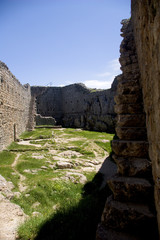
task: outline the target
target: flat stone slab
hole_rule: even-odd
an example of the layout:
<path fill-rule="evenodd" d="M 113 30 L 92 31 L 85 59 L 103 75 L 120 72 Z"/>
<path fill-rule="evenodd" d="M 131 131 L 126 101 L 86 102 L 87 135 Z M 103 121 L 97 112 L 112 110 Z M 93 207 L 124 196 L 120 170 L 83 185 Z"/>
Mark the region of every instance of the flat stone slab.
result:
<path fill-rule="evenodd" d="M 73 168 L 73 164 L 69 162 L 57 162 L 56 165 L 56 167 L 60 169 Z"/>

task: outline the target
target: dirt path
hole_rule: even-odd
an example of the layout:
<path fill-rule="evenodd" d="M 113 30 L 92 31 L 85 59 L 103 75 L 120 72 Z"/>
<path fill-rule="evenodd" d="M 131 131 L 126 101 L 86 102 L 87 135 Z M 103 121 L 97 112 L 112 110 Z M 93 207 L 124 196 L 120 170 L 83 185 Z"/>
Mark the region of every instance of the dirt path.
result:
<path fill-rule="evenodd" d="M 19 175 L 20 180 L 18 185 L 20 192 L 22 192 L 26 190 L 27 186 L 25 186 L 23 182 L 24 182 L 26 178 L 15 169 L 15 167 L 17 164 L 19 158 L 21 154 L 19 153 L 18 153 L 12 165 L 12 167 L 17 175 Z"/>

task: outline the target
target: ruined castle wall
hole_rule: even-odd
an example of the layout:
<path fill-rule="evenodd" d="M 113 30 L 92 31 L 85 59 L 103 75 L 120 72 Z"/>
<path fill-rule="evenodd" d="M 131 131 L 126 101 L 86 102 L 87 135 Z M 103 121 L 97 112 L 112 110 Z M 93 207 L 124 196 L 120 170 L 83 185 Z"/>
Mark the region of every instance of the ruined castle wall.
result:
<path fill-rule="evenodd" d="M 23 86 L 20 83 L 13 75 L 9 70 L 7 66 L 4 63 L 0 62 L 0 150 L 2 150 L 3 149 L 18 137 L 29 125 L 30 117 L 29 119 L 30 100 L 31 98 L 30 87 L 29 85 Z"/>
<path fill-rule="evenodd" d="M 132 20 L 134 28 L 134 35 L 136 43 L 139 64 L 141 75 L 141 82 L 143 93 L 143 97 L 144 107 L 146 114 L 146 120 L 147 130 L 149 145 L 149 154 L 152 161 L 153 174 L 154 178 L 155 186 L 155 198 L 158 217 L 159 227 L 160 232 L 160 109 L 159 105 L 160 101 L 160 1 L 154 0 L 150 0 L 146 1 L 142 0 L 132 0 Z"/>
<path fill-rule="evenodd" d="M 61 118 L 62 118 L 63 113 L 62 108 L 62 92 L 60 87 L 31 87 L 31 91 L 32 95 L 35 99 L 36 103 L 36 109 L 37 113 L 42 115 L 43 116 L 52 116 L 52 117 L 56 116 L 56 120 L 59 124 Z"/>
<path fill-rule="evenodd" d="M 148 239 L 158 239 L 157 232 L 157 227 L 156 214 L 154 208 L 153 179 L 151 166 L 152 164 L 148 155 L 148 141 L 146 131 L 146 125 L 142 91 L 139 65 L 136 51 L 136 47 L 134 39 L 133 26 L 131 20 L 122 20 L 122 34 L 123 40 L 120 47 L 120 59 L 122 73 L 118 78 L 117 92 L 115 98 L 115 111 L 117 114 L 116 133 L 116 137 L 112 142 L 112 157 L 115 161 L 118 167 L 118 171 L 116 175 L 111 177 L 108 181 L 108 185 L 112 191 L 112 195 L 107 199 L 101 220 L 101 224 L 98 226 L 97 235 L 97 240 L 114 239 L 133 239 L 137 240 Z"/>
<path fill-rule="evenodd" d="M 114 96 L 116 88 L 116 79 L 112 88 L 108 90 L 96 91 L 91 91 L 82 84 L 73 84 L 68 86 L 62 87 L 32 87 L 32 96 L 34 95 L 36 98 L 37 113 L 43 116 L 51 116 L 55 118 L 58 124 L 62 124 L 62 126 L 67 127 L 80 127 L 85 128 L 89 130 L 96 130 L 113 132 L 114 130 L 115 115 L 114 110 Z"/>

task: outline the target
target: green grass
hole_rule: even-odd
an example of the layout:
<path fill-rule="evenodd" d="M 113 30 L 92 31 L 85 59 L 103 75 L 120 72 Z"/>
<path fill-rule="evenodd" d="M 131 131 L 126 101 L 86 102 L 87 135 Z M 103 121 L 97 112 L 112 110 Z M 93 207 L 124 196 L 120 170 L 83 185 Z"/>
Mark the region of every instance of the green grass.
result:
<path fill-rule="evenodd" d="M 38 149 L 34 146 L 28 145 L 21 145 L 15 142 L 13 142 L 9 145 L 8 150 L 19 150 L 23 151 L 28 150 L 34 150 Z"/>
<path fill-rule="evenodd" d="M 1 152 L 0 153 L 0 166 L 7 165 L 11 165 L 14 161 L 16 155 L 13 153 L 7 151 L 3 151 Z"/>
<path fill-rule="evenodd" d="M 28 132 L 23 132 L 25 133 L 21 134 L 20 138 L 23 139 L 33 139 L 31 140 L 40 139 L 47 139 L 52 137 L 52 133 L 53 129 L 41 128 L 37 128 L 39 129 L 36 129 L 32 131 Z"/>
<path fill-rule="evenodd" d="M 99 141 L 95 141 L 95 143 L 106 151 L 110 154 L 112 151 L 111 147 L 111 143 L 109 142 L 104 142 L 106 143 Z"/>
<path fill-rule="evenodd" d="M 1 166 L 0 164 L 0 175 L 2 175 L 7 181 L 11 181 L 15 187 L 14 191 L 17 191 L 18 189 L 19 176 L 17 175 L 11 167 L 7 166 Z"/>
<path fill-rule="evenodd" d="M 40 144 L 40 148 L 34 146 L 22 145 L 17 143 L 13 143 L 8 147 L 8 151 L 4 151 L 0 153 L 0 174 L 5 177 L 7 181 L 12 181 L 15 186 L 15 190 L 18 191 L 20 176 L 26 177 L 23 183 L 28 187 L 25 191 L 21 193 L 21 197 L 14 197 L 12 201 L 20 206 L 29 217 L 25 223 L 21 225 L 18 231 L 19 239 L 24 240 L 39 240 L 37 239 L 47 240 L 51 239 L 58 240 L 78 240 L 82 239 L 93 240 L 95 237 L 95 230 L 100 219 L 107 193 L 105 190 L 99 191 L 102 180 L 102 175 L 97 174 L 93 171 L 85 174 L 81 168 L 85 166 L 85 162 L 99 157 L 103 158 L 106 153 L 111 151 L 110 142 L 103 143 L 104 139 L 112 140 L 113 135 L 102 132 L 85 131 L 74 129 L 54 129 L 40 128 L 30 132 L 26 132 L 21 135 L 21 139 L 30 139 L 30 144 Z M 58 169 L 56 165 L 57 160 L 56 158 L 59 154 L 69 150 L 82 154 L 78 158 L 80 162 L 77 166 L 76 163 L 77 159 L 76 154 L 65 158 L 74 165 L 75 172 L 78 171 L 86 176 L 88 181 L 85 185 L 69 180 L 62 179 L 69 170 L 67 169 Z M 15 167 L 11 166 L 17 154 L 20 154 Z M 33 217 L 33 212 L 39 212 L 38 217 Z M 50 150 L 56 150 L 55 154 L 50 152 Z M 42 166 L 48 167 L 43 170 Z M 16 153 L 11 152 L 16 150 Z M 55 141 L 59 139 L 62 141 Z M 65 143 L 62 142 L 64 138 Z M 42 158 L 35 158 L 39 156 Z M 34 205 L 38 203 L 37 207 Z M 24 170 L 30 170 L 27 172 Z M 39 141 L 35 140 L 42 139 Z"/>
<path fill-rule="evenodd" d="M 47 143 L 51 144 L 55 144 L 56 143 L 52 140 L 46 139 L 38 141 L 34 140 L 31 140 L 30 143 L 33 144 L 41 144 L 39 145 L 43 146 Z"/>
<path fill-rule="evenodd" d="M 85 186 L 62 182 L 63 181 L 58 181 L 52 185 L 48 183 L 40 183 L 35 191 L 31 193 L 30 200 L 31 198 L 30 205 L 35 201 L 39 201 L 44 208 L 45 215 L 44 213 L 38 217 L 31 218 L 23 225 L 19 229 L 20 239 L 26 240 L 31 239 L 42 239 L 48 240 L 51 239 L 60 240 L 64 239 L 69 240 L 77 240 L 84 239 L 93 240 L 95 236 L 96 227 L 100 219 L 101 215 L 104 205 L 107 193 L 106 190 L 99 191 L 99 187 L 102 180 L 102 176 L 100 175 L 95 176 L 95 174 L 88 174 L 88 179 L 92 179 Z M 58 204 L 58 208 L 54 210 L 51 207 L 50 210 L 45 209 L 46 204 L 51 206 Z M 47 194 L 46 191 L 46 186 L 47 188 Z"/>
<path fill-rule="evenodd" d="M 104 132 L 100 132 L 90 131 L 84 130 L 80 131 L 76 129 L 72 129 L 68 128 L 69 129 L 65 129 L 64 132 L 65 134 L 69 134 L 70 136 L 79 137 L 77 136 L 82 137 L 89 139 L 105 139 L 112 140 L 114 135 L 115 134 L 109 134 Z M 54 130 L 55 133 L 57 133 L 62 134 L 62 130 L 61 133 L 60 132 L 60 130 Z"/>

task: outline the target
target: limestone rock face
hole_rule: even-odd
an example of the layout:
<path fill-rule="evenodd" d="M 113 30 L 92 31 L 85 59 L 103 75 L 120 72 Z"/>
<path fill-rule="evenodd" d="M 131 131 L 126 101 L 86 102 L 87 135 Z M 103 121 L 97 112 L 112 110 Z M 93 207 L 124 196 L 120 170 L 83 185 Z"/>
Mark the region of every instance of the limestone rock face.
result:
<path fill-rule="evenodd" d="M 36 103 L 37 113 L 43 116 L 52 116 L 57 122 L 59 124 L 65 127 L 69 127 L 84 128 L 90 130 L 114 132 L 115 126 L 115 117 L 116 115 L 114 111 L 114 97 L 117 85 L 117 80 L 116 77 L 113 83 L 111 89 L 105 90 L 91 90 L 87 88 L 82 84 L 75 84 L 64 87 L 31 87 L 32 94 L 36 99 Z"/>

